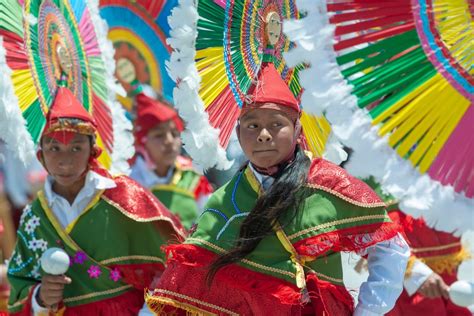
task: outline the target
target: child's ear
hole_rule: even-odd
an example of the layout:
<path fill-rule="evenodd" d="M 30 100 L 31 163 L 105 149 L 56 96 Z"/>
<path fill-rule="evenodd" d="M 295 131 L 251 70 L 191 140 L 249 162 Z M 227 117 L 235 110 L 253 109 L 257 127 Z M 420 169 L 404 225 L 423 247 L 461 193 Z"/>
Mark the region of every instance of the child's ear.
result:
<path fill-rule="evenodd" d="M 46 166 L 46 164 L 44 160 L 43 153 L 42 149 L 38 149 L 36 153 L 36 156 L 38 160 L 46 171 L 48 172 L 48 170 Z"/>
<path fill-rule="evenodd" d="M 101 155 L 102 151 L 102 149 L 98 146 L 95 144 L 94 144 L 91 149 L 91 157 L 96 159 Z"/>

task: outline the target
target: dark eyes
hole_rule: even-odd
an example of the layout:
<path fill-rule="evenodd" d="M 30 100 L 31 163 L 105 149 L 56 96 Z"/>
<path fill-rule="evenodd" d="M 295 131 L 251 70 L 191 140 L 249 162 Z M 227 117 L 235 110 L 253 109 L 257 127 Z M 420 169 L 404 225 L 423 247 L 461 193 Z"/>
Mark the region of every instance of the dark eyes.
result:
<path fill-rule="evenodd" d="M 280 122 L 274 122 L 270 124 L 269 128 L 278 128 L 282 126 L 283 124 Z M 252 129 L 256 129 L 260 126 L 259 125 L 254 123 L 251 123 L 247 125 L 247 128 Z"/>

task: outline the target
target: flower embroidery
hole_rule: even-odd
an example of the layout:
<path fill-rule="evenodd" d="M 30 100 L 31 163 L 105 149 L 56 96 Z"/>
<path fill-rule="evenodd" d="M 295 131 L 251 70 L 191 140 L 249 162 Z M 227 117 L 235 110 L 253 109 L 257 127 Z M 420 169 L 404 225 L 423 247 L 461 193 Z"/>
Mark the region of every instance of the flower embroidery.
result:
<path fill-rule="evenodd" d="M 28 242 L 28 248 L 33 251 L 41 250 L 43 252 L 47 250 L 48 244 L 45 240 L 41 239 L 33 239 L 29 241 Z"/>
<path fill-rule="evenodd" d="M 20 226 L 22 226 L 23 225 L 26 218 L 31 212 L 31 205 L 28 205 L 23 209 L 22 214 L 20 218 Z"/>
<path fill-rule="evenodd" d="M 90 278 L 93 278 L 98 279 L 102 272 L 101 272 L 100 268 L 96 265 L 91 265 L 87 271 L 89 275 Z"/>
<path fill-rule="evenodd" d="M 40 218 L 38 216 L 34 215 L 28 220 L 27 225 L 29 224 L 33 229 L 33 230 L 40 225 Z"/>
<path fill-rule="evenodd" d="M 19 254 L 15 257 L 14 261 L 15 260 L 16 265 L 20 266 L 23 262 L 22 258 L 20 254 Z"/>
<path fill-rule="evenodd" d="M 87 260 L 87 256 L 85 252 L 80 251 L 76 253 L 74 257 L 74 263 L 81 264 L 82 264 Z"/>
<path fill-rule="evenodd" d="M 121 275 L 118 269 L 119 268 L 116 268 L 110 271 L 110 277 L 109 275 L 110 279 L 111 279 L 115 282 L 117 282 L 120 278 L 121 280 Z"/>
<path fill-rule="evenodd" d="M 28 221 L 25 226 L 25 230 L 27 233 L 31 235 L 34 231 L 35 228 L 31 225 L 30 221 Z"/>
<path fill-rule="evenodd" d="M 33 268 L 31 272 L 31 274 L 34 278 L 39 279 L 41 276 L 40 272 L 39 274 L 40 266 L 40 262 L 38 262 Z"/>

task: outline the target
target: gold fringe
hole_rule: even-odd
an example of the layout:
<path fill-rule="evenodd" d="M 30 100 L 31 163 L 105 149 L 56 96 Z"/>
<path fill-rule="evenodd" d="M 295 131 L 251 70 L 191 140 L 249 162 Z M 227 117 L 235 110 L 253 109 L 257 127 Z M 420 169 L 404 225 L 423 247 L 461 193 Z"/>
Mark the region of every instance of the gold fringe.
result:
<path fill-rule="evenodd" d="M 412 271 L 415 260 L 419 260 L 426 264 L 431 269 L 438 274 L 447 273 L 451 274 L 454 273 L 461 263 L 466 260 L 471 258 L 471 254 L 464 246 L 461 250 L 455 253 L 446 255 L 438 256 L 422 257 L 418 258 L 412 255 L 409 259 L 405 276 L 406 278 L 410 276 Z"/>
<path fill-rule="evenodd" d="M 151 311 L 157 315 L 164 315 L 164 310 L 167 306 L 171 306 L 186 311 L 186 315 L 191 316 L 203 315 L 210 316 L 214 316 L 217 314 L 213 314 L 198 308 L 192 305 L 177 301 L 169 298 L 161 297 L 152 297 L 147 295 L 146 301 L 147 305 Z"/>

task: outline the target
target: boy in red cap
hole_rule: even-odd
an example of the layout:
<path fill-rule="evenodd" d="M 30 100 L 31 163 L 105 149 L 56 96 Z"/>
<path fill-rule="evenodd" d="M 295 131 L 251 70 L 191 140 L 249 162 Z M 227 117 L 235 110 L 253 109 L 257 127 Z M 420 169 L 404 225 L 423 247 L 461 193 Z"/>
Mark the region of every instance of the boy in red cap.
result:
<path fill-rule="evenodd" d="M 50 311 L 70 315 L 136 315 L 143 306 L 143 291 L 164 269 L 164 255 L 160 249 L 162 245 L 182 237 L 184 233 L 177 219 L 146 190 L 132 180 L 124 176 L 113 177 L 99 165 L 96 159 L 101 153 L 95 142 L 96 132 L 96 122 L 67 88 L 59 87 L 53 104 L 48 114 L 46 125 L 42 134 L 38 157 L 49 174 L 43 190 L 38 193 L 38 198 L 24 209 L 18 233 L 18 241 L 8 267 L 8 277 L 11 284 L 9 307 L 11 315 L 36 315 Z M 70 256 L 70 266 L 65 275 L 48 275 L 41 270 L 40 256 L 50 247 L 60 247 Z"/>
<path fill-rule="evenodd" d="M 199 214 L 213 189 L 205 177 L 197 173 L 193 168 L 190 160 L 180 155 L 182 145 L 180 135 L 183 129 L 183 123 L 174 109 L 163 100 L 154 100 L 143 93 L 139 93 L 136 97 L 136 117 L 135 126 L 136 148 L 138 156 L 132 169 L 131 177 L 147 188 L 169 209 L 180 218 L 184 227 L 189 229 Z"/>
<path fill-rule="evenodd" d="M 182 245 L 167 246 L 168 264 L 156 288 L 147 295 L 148 306 L 157 313 L 179 313 L 231 315 L 382 315 L 391 309 L 402 290 L 403 277 L 409 253 L 408 247 L 385 211 L 385 204 L 367 185 L 351 176 L 341 168 L 321 158 L 312 160 L 297 144 L 300 133 L 300 110 L 298 102 L 271 62 L 263 62 L 256 81 L 250 89 L 240 114 L 237 133 L 242 148 L 249 161 L 230 181 L 211 196 L 194 232 Z M 369 280 L 361 286 L 359 301 L 355 310 L 353 300 L 344 286 L 340 251 L 355 251 L 369 258 Z"/>

